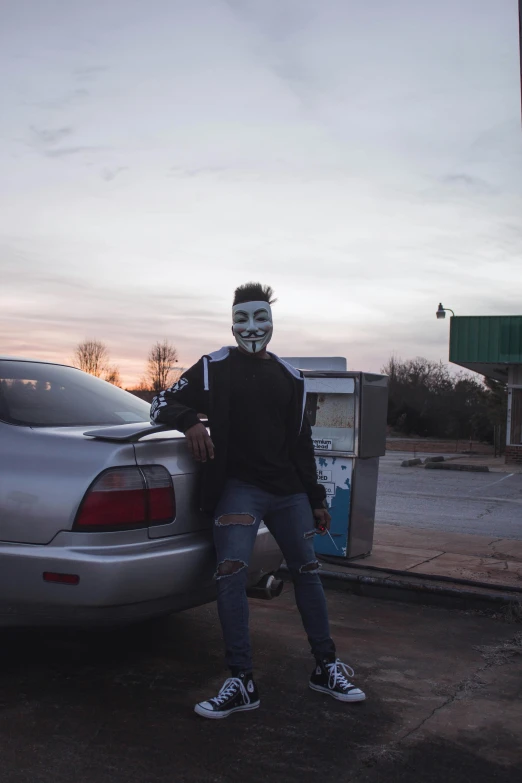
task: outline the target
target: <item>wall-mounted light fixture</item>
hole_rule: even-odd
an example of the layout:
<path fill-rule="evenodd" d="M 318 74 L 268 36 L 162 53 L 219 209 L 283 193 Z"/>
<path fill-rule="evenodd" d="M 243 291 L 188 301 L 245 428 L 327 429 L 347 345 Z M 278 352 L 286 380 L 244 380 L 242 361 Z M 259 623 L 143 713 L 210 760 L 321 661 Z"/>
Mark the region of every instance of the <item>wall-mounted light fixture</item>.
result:
<path fill-rule="evenodd" d="M 454 311 L 448 308 L 444 308 L 442 304 L 440 302 L 437 310 L 436 315 L 437 319 L 444 319 L 446 316 L 446 312 L 450 312 L 453 316 L 455 316 Z"/>

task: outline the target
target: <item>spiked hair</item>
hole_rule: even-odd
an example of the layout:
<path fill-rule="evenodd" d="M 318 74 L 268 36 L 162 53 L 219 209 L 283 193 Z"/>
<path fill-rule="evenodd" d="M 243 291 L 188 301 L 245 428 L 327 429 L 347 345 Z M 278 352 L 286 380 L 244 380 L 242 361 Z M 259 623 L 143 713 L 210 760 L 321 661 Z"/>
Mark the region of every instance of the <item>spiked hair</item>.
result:
<path fill-rule="evenodd" d="M 234 294 L 233 306 L 254 301 L 265 301 L 270 304 L 273 304 L 277 300 L 273 297 L 274 291 L 270 286 L 264 286 L 258 282 L 250 282 L 236 288 Z"/>

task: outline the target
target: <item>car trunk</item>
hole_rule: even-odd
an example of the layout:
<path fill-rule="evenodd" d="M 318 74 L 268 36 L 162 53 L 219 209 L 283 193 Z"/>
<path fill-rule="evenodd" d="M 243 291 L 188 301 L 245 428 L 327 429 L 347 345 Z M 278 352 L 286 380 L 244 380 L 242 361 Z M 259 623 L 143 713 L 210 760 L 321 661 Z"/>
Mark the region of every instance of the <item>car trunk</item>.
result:
<path fill-rule="evenodd" d="M 123 442 L 119 444 L 85 439 L 83 433 L 86 427 L 29 428 L 16 428 L 16 437 L 11 438 L 8 462 L 3 467 L 0 479 L 0 518 L 2 522 L 1 540 L 11 542 L 37 544 L 48 544 L 60 531 L 71 530 L 80 504 L 89 486 L 102 471 L 115 466 L 129 467 L 137 464 L 132 444 Z"/>
<path fill-rule="evenodd" d="M 148 436 L 134 445 L 137 465 L 158 464 L 164 466 L 169 472 L 173 480 L 176 502 L 176 517 L 171 523 L 149 527 L 148 534 L 150 538 L 157 538 L 176 535 L 211 528 L 212 520 L 200 510 L 200 488 L 199 484 L 200 472 L 199 467 L 189 454 L 186 440 L 180 433 L 171 431 Z"/>
<path fill-rule="evenodd" d="M 171 522 L 148 526 L 148 538 L 163 538 L 211 528 L 212 520 L 200 511 L 199 484 L 200 469 L 189 453 L 186 440 L 180 432 L 160 426 L 152 426 L 135 423 L 100 429 L 93 428 L 85 432 L 85 435 L 98 441 L 111 442 L 115 444 L 132 443 L 137 466 L 160 465 L 166 468 L 172 479 L 174 488 L 176 505 L 176 516 Z"/>
<path fill-rule="evenodd" d="M 60 427 L 17 428 L 17 437 L 12 439 L 9 462 L 2 471 L 0 479 L 0 517 L 2 521 L 1 539 L 6 542 L 34 544 L 48 544 L 61 531 L 72 530 L 79 507 L 90 485 L 105 470 L 117 467 L 129 467 L 154 464 L 165 466 L 173 480 L 176 500 L 176 518 L 171 522 L 142 529 L 140 537 L 158 538 L 191 532 L 211 527 L 211 521 L 199 511 L 198 490 L 198 469 L 188 452 L 186 442 L 181 434 L 171 431 L 164 432 L 141 423 L 104 428 Z M 129 539 L 130 533 L 123 530 L 119 532 L 93 532 L 87 534 L 92 543 L 102 542 L 109 536 Z M 142 431 L 154 433 L 140 440 Z M 137 540 L 141 532 L 137 530 L 130 536 Z"/>

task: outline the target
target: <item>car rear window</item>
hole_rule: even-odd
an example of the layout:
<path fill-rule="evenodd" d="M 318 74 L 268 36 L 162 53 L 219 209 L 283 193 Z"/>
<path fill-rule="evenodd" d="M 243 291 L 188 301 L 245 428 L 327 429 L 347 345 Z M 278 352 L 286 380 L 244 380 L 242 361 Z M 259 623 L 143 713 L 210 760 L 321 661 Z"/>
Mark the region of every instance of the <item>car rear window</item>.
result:
<path fill-rule="evenodd" d="M 109 383 L 71 367 L 33 362 L 0 360 L 0 419 L 12 424 L 31 426 L 109 425 L 149 421 L 150 407 L 148 403 Z"/>

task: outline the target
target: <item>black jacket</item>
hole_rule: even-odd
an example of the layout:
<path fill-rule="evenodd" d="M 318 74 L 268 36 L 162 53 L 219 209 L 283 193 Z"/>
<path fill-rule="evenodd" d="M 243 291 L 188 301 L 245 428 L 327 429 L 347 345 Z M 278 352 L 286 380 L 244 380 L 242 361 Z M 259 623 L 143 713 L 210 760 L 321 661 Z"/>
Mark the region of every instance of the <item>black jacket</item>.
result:
<path fill-rule="evenodd" d="M 165 424 L 183 432 L 199 422 L 198 414 L 205 414 L 208 419 L 211 435 L 215 448 L 215 458 L 203 464 L 202 509 L 212 515 L 222 492 L 226 478 L 230 396 L 230 353 L 237 348 L 224 347 L 217 351 L 204 356 L 194 365 L 186 371 L 172 387 L 162 392 L 153 399 L 151 410 L 152 423 Z M 275 355 L 269 354 L 280 363 L 291 377 L 295 386 L 295 402 L 288 424 L 288 434 L 291 458 L 313 508 L 322 507 L 325 496 L 325 489 L 317 480 L 317 473 L 310 425 L 305 414 L 306 392 L 303 374 Z"/>

